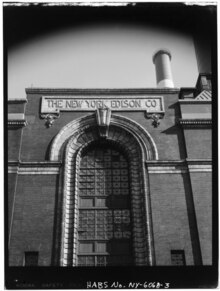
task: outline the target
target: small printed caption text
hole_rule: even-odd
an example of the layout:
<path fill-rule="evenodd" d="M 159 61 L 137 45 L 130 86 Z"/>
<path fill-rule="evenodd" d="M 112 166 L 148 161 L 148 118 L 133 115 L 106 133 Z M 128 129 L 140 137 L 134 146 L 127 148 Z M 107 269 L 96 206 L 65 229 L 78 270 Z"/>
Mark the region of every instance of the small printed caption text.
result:
<path fill-rule="evenodd" d="M 135 289 L 140 288 L 145 289 L 151 289 L 158 288 L 156 289 L 162 288 L 166 289 L 170 288 L 170 283 L 164 282 L 165 283 L 159 282 L 147 282 L 147 281 L 142 283 L 140 282 L 130 282 L 126 284 L 121 283 L 117 281 L 115 282 L 111 282 L 111 283 L 107 281 L 101 282 L 94 282 L 88 281 L 87 284 L 87 289 L 97 289 L 118 288 Z"/>

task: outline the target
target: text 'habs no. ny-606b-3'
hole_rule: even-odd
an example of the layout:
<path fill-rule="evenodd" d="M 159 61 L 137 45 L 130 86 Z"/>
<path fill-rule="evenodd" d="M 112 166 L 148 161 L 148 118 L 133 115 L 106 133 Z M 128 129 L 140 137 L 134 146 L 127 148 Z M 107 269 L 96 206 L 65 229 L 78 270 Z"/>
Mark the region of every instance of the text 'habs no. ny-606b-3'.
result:
<path fill-rule="evenodd" d="M 106 98 L 105 96 L 101 96 L 96 99 L 92 98 L 92 96 L 88 98 L 81 98 L 77 96 L 62 96 L 62 98 L 57 96 L 47 96 L 42 98 L 41 109 L 41 113 L 57 113 L 61 111 L 92 111 L 98 108 L 108 108 L 114 111 L 145 111 L 151 113 L 164 113 L 164 104 L 162 96 L 154 96 L 138 98 L 127 96 L 123 98 L 116 98 L 113 96 Z"/>

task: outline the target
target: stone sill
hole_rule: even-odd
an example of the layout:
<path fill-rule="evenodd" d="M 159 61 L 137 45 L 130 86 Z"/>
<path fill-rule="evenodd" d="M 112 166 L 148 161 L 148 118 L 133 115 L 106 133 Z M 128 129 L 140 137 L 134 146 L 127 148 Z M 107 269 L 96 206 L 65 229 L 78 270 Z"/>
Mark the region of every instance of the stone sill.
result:
<path fill-rule="evenodd" d="M 212 124 L 212 119 L 207 119 L 203 118 L 205 119 L 179 119 L 178 124 L 179 124 L 184 127 L 185 126 L 196 126 L 194 127 L 201 126 L 210 126 L 211 128 Z"/>

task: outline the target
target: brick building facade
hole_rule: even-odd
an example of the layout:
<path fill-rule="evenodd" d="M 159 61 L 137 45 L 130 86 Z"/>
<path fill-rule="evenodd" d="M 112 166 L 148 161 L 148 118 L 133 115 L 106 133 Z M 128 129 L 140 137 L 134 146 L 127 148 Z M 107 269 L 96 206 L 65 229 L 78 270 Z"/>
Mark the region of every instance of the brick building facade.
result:
<path fill-rule="evenodd" d="M 213 211 L 212 134 L 212 100 L 216 100 L 215 79 L 211 73 L 211 41 L 206 24 L 200 22 L 206 34 L 201 33 L 201 26 L 195 27 L 194 42 L 199 74 L 194 88 L 174 88 L 169 64 L 172 52 L 162 49 L 153 56 L 157 77 L 157 88 L 111 89 L 25 88 L 26 99 L 8 99 L 8 183 L 7 204 L 8 266 L 13 267 L 33 266 L 46 267 L 113 266 L 138 266 L 142 267 L 181 266 L 193 267 L 212 266 L 215 259 L 213 255 Z"/>
<path fill-rule="evenodd" d="M 191 265 L 212 265 L 212 187 L 211 116 L 211 74 L 200 74 L 196 87 L 179 89 L 171 88 L 106 90 L 104 89 L 90 90 L 26 88 L 27 99 L 9 101 L 8 107 L 9 147 L 8 151 L 9 181 L 8 195 L 9 207 L 8 215 L 9 227 L 9 266 L 20 266 L 36 263 L 40 266 L 121 265 L 153 266 L 182 264 Z"/>

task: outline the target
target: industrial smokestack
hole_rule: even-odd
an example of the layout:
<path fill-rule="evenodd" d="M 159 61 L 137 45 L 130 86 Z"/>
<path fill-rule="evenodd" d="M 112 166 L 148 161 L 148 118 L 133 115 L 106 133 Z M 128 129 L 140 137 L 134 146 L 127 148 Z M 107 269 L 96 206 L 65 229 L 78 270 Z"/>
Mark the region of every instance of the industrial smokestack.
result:
<path fill-rule="evenodd" d="M 160 49 L 162 50 L 158 50 L 153 56 L 153 62 L 155 65 L 156 70 L 157 86 L 159 88 L 173 88 L 174 86 L 172 76 L 170 60 L 171 60 L 171 54 L 168 50 L 164 49 Z"/>

